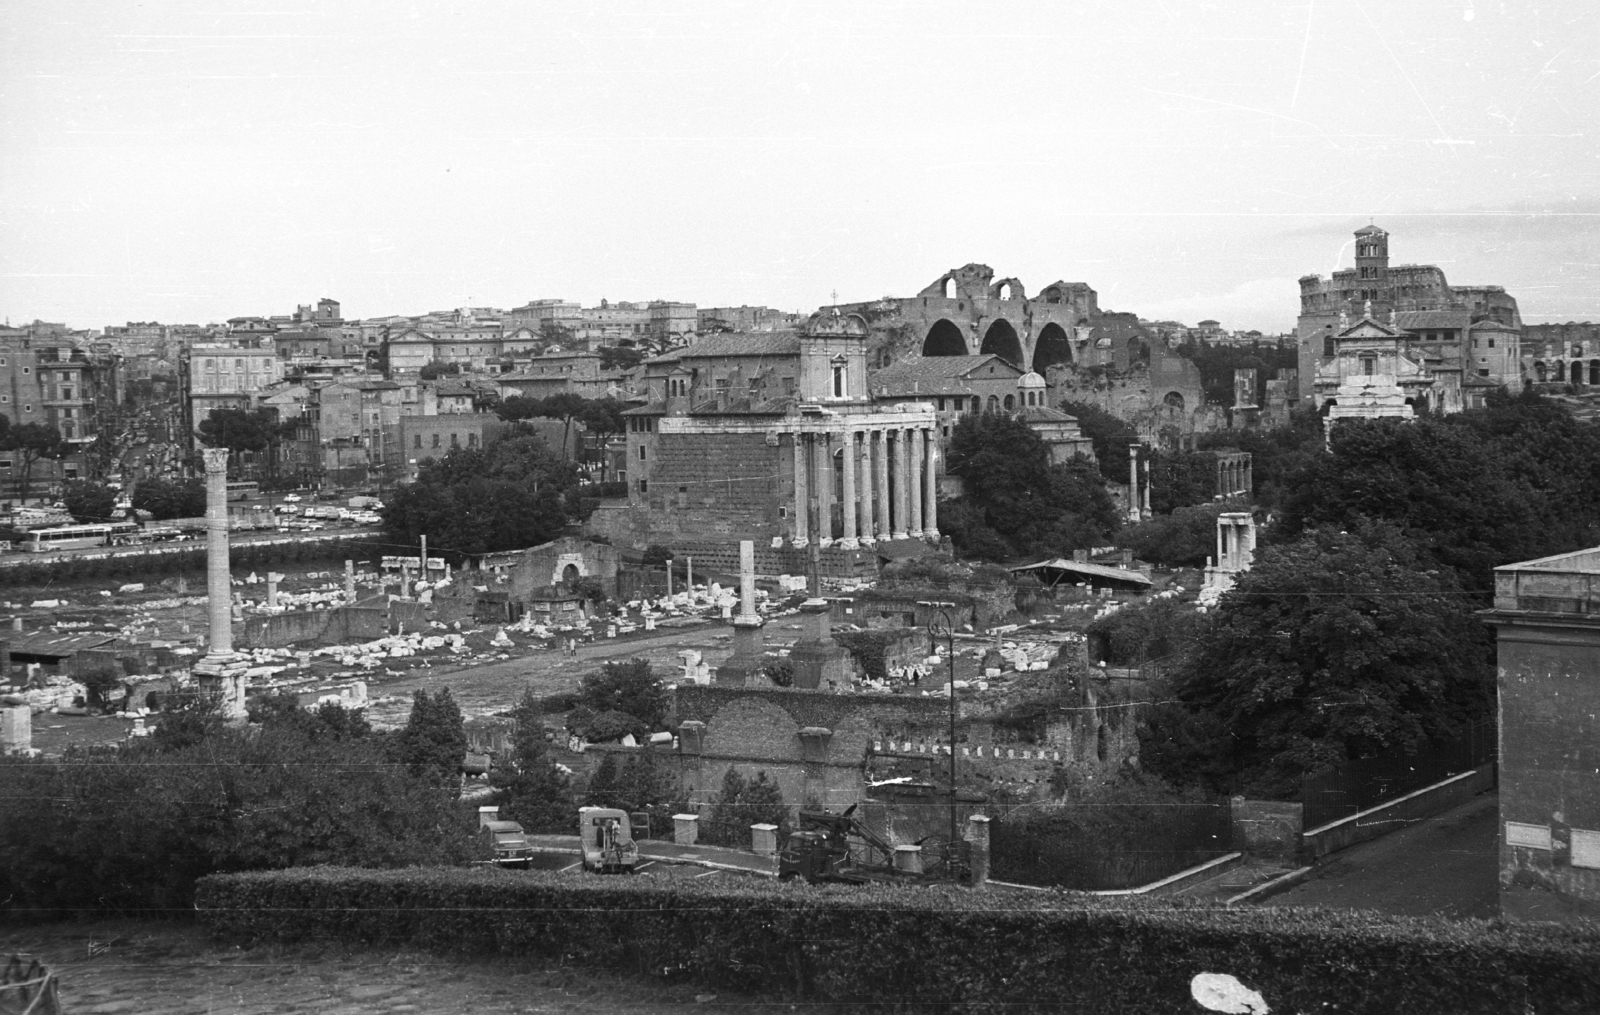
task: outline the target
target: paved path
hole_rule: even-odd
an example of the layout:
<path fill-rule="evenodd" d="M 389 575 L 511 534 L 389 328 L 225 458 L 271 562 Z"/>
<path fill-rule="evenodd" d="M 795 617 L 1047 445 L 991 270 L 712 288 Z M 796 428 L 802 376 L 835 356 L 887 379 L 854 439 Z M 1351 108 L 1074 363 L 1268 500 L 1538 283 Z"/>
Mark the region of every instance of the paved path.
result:
<path fill-rule="evenodd" d="M 777 871 L 776 857 L 761 856 L 750 852 L 706 845 L 682 846 L 668 840 L 636 840 L 642 860 L 654 860 L 664 864 L 696 866 L 710 870 L 728 869 L 732 873 L 745 872 L 773 877 Z M 575 835 L 538 834 L 526 836 L 530 844 L 548 850 L 560 850 L 568 852 L 575 858 L 580 855 L 580 838 Z"/>
<path fill-rule="evenodd" d="M 1374 910 L 1393 915 L 1491 918 L 1498 915 L 1497 795 L 1491 791 L 1445 813 L 1389 835 L 1342 850 L 1324 859 L 1306 882 L 1263 901 L 1265 906 L 1314 906 Z"/>

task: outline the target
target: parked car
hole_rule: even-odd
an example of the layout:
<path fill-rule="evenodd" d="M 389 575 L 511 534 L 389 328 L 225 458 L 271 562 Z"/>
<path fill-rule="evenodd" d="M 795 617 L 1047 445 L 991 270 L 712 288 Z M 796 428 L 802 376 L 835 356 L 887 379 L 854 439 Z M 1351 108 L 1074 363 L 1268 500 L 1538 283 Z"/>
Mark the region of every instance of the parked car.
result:
<path fill-rule="evenodd" d="M 303 498 L 297 494 L 291 493 L 286 495 L 282 498 L 284 502 L 290 504 L 299 503 Z"/>
<path fill-rule="evenodd" d="M 483 823 L 482 831 L 489 836 L 494 851 L 495 863 L 501 866 L 512 866 L 525 868 L 529 866 L 533 851 L 527 840 L 524 829 L 517 822 L 496 820 Z"/>

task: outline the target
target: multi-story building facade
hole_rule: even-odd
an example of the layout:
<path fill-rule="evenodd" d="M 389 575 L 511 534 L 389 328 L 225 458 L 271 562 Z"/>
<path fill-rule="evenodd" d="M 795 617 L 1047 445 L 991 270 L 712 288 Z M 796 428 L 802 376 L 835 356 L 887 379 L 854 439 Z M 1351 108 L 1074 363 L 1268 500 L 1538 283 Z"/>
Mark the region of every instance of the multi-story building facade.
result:
<path fill-rule="evenodd" d="M 1540 384 L 1569 384 L 1580 387 L 1600 386 L 1600 324 L 1589 322 L 1568 322 L 1530 325 L 1524 324 L 1521 343 L 1524 375 L 1530 382 Z"/>
<path fill-rule="evenodd" d="M 1600 918 L 1600 702 L 1600 547 L 1495 568 L 1494 606 L 1481 616 L 1496 629 L 1499 725 L 1498 788 L 1500 817 L 1499 876 L 1502 915 L 1511 920 L 1572 921 Z"/>
<path fill-rule="evenodd" d="M 724 332 L 753 333 L 797 329 L 805 323 L 806 315 L 781 311 L 763 306 L 742 306 L 735 307 L 713 307 L 697 309 L 695 330 L 702 335 Z"/>
<path fill-rule="evenodd" d="M 1330 279 L 1311 274 L 1300 279 L 1301 309 L 1297 325 L 1301 399 L 1316 399 L 1319 372 L 1325 376 L 1337 353 L 1338 337 L 1355 320 L 1369 318 L 1395 330 L 1405 354 L 1438 381 L 1431 406 L 1449 413 L 1474 405 L 1484 391 L 1503 386 L 1518 392 L 1524 382 L 1520 349 L 1522 326 L 1516 300 L 1499 286 L 1451 286 L 1437 265 L 1389 264 L 1389 233 L 1372 224 L 1355 232 L 1355 266 L 1332 274 Z M 1316 406 L 1326 405 L 1326 393 Z"/>
<path fill-rule="evenodd" d="M 283 377 L 283 363 L 271 348 L 240 347 L 221 343 L 199 343 L 187 350 L 179 360 L 179 380 L 182 393 L 183 425 L 192 445 L 198 425 L 213 409 L 224 408 L 252 409 Z"/>

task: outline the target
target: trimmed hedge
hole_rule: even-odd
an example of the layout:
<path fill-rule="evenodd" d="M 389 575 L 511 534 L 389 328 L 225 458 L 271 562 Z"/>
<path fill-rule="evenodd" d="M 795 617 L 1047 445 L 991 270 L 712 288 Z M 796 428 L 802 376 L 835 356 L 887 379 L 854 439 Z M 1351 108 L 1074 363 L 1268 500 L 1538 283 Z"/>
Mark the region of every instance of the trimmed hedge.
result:
<path fill-rule="evenodd" d="M 495 952 L 601 965 L 623 973 L 689 974 L 708 986 L 814 1001 L 921 1011 L 1075 1011 L 1159 1013 L 1198 1011 L 1188 992 L 1191 978 L 1203 972 L 1232 974 L 1263 995 L 1274 1012 L 1547 1013 L 1600 1011 L 1600 928 L 1506 926 L 1497 922 L 1382 917 L 1372 913 L 1290 909 L 1220 909 L 1170 900 L 1110 901 L 1067 895 L 1021 896 L 948 887 L 820 887 L 739 880 L 708 881 L 592 877 L 490 869 L 432 868 L 380 871 L 325 867 L 210 876 L 199 883 L 196 904 L 200 920 L 217 936 L 231 942 L 327 940 L 472 953 Z"/>

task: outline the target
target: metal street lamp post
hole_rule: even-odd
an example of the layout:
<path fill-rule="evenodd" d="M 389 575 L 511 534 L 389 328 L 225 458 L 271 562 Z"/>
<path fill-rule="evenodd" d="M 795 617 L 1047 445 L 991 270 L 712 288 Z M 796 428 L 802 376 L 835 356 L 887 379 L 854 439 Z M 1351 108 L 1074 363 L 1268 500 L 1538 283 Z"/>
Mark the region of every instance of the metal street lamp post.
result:
<path fill-rule="evenodd" d="M 954 862 L 958 832 L 956 797 L 956 705 L 954 649 L 954 623 L 948 610 L 955 608 L 956 604 L 951 602 L 925 601 L 917 604 L 931 609 L 928 624 L 931 654 L 936 658 L 938 653 L 937 641 L 942 637 L 946 639 L 949 671 L 947 686 L 947 695 L 949 703 L 949 842 L 946 861 L 947 873 L 954 877 Z"/>

